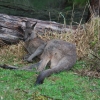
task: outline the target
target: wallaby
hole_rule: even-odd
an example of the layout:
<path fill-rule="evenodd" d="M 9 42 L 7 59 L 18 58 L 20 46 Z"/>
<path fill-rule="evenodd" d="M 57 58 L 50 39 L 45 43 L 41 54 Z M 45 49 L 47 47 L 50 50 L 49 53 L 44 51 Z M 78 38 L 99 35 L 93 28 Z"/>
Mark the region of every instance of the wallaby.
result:
<path fill-rule="evenodd" d="M 24 40 L 25 38 L 25 45 L 27 46 L 25 46 L 27 50 L 29 53 L 30 54 L 26 57 L 27 59 L 27 61 L 31 62 L 33 58 L 34 59 L 37 56 L 42 55 L 40 56 L 40 60 L 37 64 L 30 66 L 32 67 L 36 67 L 38 72 L 40 72 L 40 74 L 38 76 L 35 84 L 42 84 L 45 78 L 50 76 L 51 74 L 56 73 L 63 71 L 68 70 L 72 68 L 76 62 L 77 56 L 76 52 L 76 48 L 74 44 L 66 42 L 66 41 L 55 39 L 51 40 L 47 42 L 43 41 L 42 39 L 38 38 L 34 31 L 34 26 L 35 28 L 36 23 L 33 25 L 31 27 L 29 22 L 26 22 L 26 29 L 24 31 L 25 35 Z M 45 70 L 46 65 L 50 62 L 50 69 L 47 69 Z M 12 70 L 12 67 L 11 68 Z"/>
<path fill-rule="evenodd" d="M 62 71 L 71 69 L 71 67 L 75 64 L 77 57 L 76 53 L 76 49 L 75 45 L 72 44 L 61 40 L 54 39 L 47 42 L 43 41 L 42 39 L 38 38 L 35 32 L 34 33 L 34 28 L 36 24 L 36 23 L 31 26 L 29 22 L 26 22 L 26 28 L 24 34 L 25 32 L 25 42 L 26 48 L 29 53 L 30 54 L 32 54 L 28 57 L 27 61 L 31 62 L 33 58 L 41 54 L 42 54 L 40 59 L 41 59 L 39 63 L 38 62 L 38 66 L 36 66 L 38 71 L 41 72 L 39 76 L 37 77 L 36 84 L 41 84 L 45 78 L 46 77 L 50 76 L 51 74 L 56 73 Z M 50 69 L 44 70 L 46 66 L 50 61 Z"/>
<path fill-rule="evenodd" d="M 40 55 L 40 53 L 41 55 L 43 51 L 46 44 L 46 41 L 43 41 L 41 38 L 37 37 L 36 33 L 34 32 L 34 28 L 37 23 L 37 22 L 31 26 L 30 22 L 26 22 L 26 26 L 24 31 L 23 29 L 24 35 L 25 47 L 28 52 L 28 53 L 24 58 L 24 60 L 27 60 L 28 62 L 32 62 L 32 59 L 35 57 Z"/>

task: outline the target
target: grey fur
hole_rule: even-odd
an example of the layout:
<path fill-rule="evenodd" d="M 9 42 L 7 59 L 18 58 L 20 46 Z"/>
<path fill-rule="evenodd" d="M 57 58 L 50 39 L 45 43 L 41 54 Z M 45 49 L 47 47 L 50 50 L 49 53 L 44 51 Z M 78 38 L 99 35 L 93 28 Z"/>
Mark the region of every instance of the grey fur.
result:
<path fill-rule="evenodd" d="M 54 73 L 57 73 L 63 71 L 68 70 L 72 68 L 76 62 L 77 57 L 76 53 L 76 49 L 75 45 L 74 45 L 71 43 L 66 42 L 61 40 L 54 39 L 47 42 L 46 42 L 39 38 L 37 36 L 33 28 L 35 27 L 31 27 L 28 21 L 28 24 L 26 23 L 26 27 L 27 26 L 25 31 L 25 46 L 28 52 L 29 52 L 29 57 L 28 55 L 27 61 L 30 62 L 37 56 L 41 55 L 40 60 L 40 62 L 36 65 L 38 65 L 37 67 L 37 71 L 40 72 L 39 76 L 37 77 L 36 84 L 40 84 L 43 83 L 44 79 Z M 45 70 L 46 67 L 49 62 L 50 62 L 50 69 Z M 28 25 L 29 25 L 28 27 L 27 25 Z M 35 26 L 34 24 L 33 26 Z"/>
<path fill-rule="evenodd" d="M 31 26 L 29 22 L 26 22 L 26 27 L 24 31 L 24 35 L 25 47 L 28 52 L 28 54 L 24 57 L 24 61 L 25 60 L 29 62 L 32 62 L 32 58 L 33 59 L 37 56 L 41 55 L 43 51 L 46 44 L 46 42 L 41 39 L 42 38 L 37 37 L 36 33 L 34 32 L 34 28 L 37 22 Z"/>

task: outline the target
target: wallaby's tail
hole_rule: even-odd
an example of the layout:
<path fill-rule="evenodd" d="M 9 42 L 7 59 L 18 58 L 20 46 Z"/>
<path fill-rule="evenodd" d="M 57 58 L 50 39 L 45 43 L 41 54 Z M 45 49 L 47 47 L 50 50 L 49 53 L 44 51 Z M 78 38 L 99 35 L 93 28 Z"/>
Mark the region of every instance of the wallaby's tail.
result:
<path fill-rule="evenodd" d="M 66 70 L 70 70 L 71 67 L 63 68 L 58 68 L 60 67 L 57 68 L 56 66 L 55 68 L 44 70 L 46 71 L 43 71 L 39 74 L 35 83 L 35 85 L 42 84 L 45 78 L 48 77 L 54 73 L 56 73 Z"/>
<path fill-rule="evenodd" d="M 8 69 L 18 69 L 18 67 L 8 65 L 4 64 L 5 65 L 0 65 L 1 68 Z"/>
<path fill-rule="evenodd" d="M 4 69 L 17 70 L 21 70 L 34 71 L 33 69 L 35 68 L 36 69 L 38 65 L 39 67 L 40 62 L 36 63 L 28 66 L 26 66 L 19 68 L 21 67 L 17 67 L 9 65 L 3 64 L 5 65 L 0 65 L 0 67 Z"/>

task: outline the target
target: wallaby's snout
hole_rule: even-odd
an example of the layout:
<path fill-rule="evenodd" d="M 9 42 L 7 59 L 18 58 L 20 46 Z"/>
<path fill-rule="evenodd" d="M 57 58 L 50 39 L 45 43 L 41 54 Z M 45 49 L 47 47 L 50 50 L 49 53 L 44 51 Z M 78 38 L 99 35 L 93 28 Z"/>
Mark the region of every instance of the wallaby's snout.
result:
<path fill-rule="evenodd" d="M 29 33 L 26 29 L 23 40 L 25 41 L 30 39 L 28 38 L 30 38 L 32 33 L 31 32 L 30 30 Z"/>
<path fill-rule="evenodd" d="M 26 41 L 27 41 L 36 37 L 36 33 L 34 31 L 34 27 L 36 26 L 37 22 L 36 22 L 31 26 L 30 22 L 28 20 L 26 23 L 26 27 L 24 31 L 24 36 L 23 40 Z"/>
<path fill-rule="evenodd" d="M 24 41 L 27 39 L 25 35 L 23 38 L 23 42 Z"/>
<path fill-rule="evenodd" d="M 18 32 L 19 30 L 22 34 L 23 32 L 23 35 L 21 39 L 21 40 L 26 41 L 32 40 L 37 37 L 37 35 L 34 28 L 35 28 L 35 27 L 37 23 L 36 21 L 32 26 L 31 23 L 28 21 L 26 21 L 25 24 L 25 28 L 23 28 L 20 26 L 18 26 Z"/>

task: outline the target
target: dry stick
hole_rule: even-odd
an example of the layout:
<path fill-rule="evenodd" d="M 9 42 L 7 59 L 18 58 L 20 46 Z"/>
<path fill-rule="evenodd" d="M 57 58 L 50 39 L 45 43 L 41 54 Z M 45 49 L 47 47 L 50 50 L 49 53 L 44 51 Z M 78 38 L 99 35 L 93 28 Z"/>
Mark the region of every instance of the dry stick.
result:
<path fill-rule="evenodd" d="M 60 15 L 63 17 L 64 23 L 63 27 L 65 28 L 66 26 L 66 19 L 64 15 L 63 15 L 61 11 L 59 14 Z M 58 35 L 59 37 L 60 40 L 62 36 L 63 35 L 59 36 L 61 34 Z"/>
<path fill-rule="evenodd" d="M 62 13 L 61 11 L 59 14 L 59 15 L 58 19 L 61 15 L 63 17 L 64 23 L 63 27 L 66 27 L 66 20 L 63 14 Z M 59 33 L 58 36 L 59 40 L 61 37 L 61 35 Z M 62 35 L 62 32 L 61 33 Z"/>
<path fill-rule="evenodd" d="M 92 54 L 96 59 L 97 57 L 100 61 L 100 58 L 96 55 L 92 53 L 89 54 Z"/>
<path fill-rule="evenodd" d="M 49 14 L 50 24 L 51 26 L 51 13 L 49 11 Z M 48 34 L 52 35 L 51 32 Z"/>
<path fill-rule="evenodd" d="M 100 41 L 100 19 L 98 22 L 98 45 Z M 99 2 L 100 2 L 100 1 L 99 0 Z"/>
<path fill-rule="evenodd" d="M 100 40 L 100 28 L 99 30 L 100 25 L 100 21 L 98 21 L 98 43 Z M 99 9 L 100 11 L 100 0 L 99 1 L 99 5 L 98 10 L 98 14 L 100 14 L 99 11 L 100 13 Z M 100 18 L 100 15 L 99 16 Z"/>
<path fill-rule="evenodd" d="M 91 15 L 88 21 L 92 20 L 91 19 L 94 15 L 93 16 L 93 11 L 89 2 L 88 0 L 88 7 Z"/>
<path fill-rule="evenodd" d="M 76 32 L 78 33 L 78 30 L 80 30 L 81 23 L 83 19 L 83 16 L 85 12 L 87 5 L 86 3 L 86 5 L 83 12 L 82 17 L 80 21 Z"/>
<path fill-rule="evenodd" d="M 73 5 L 72 13 L 71 20 L 71 28 L 72 30 L 72 26 L 74 14 L 74 3 Z"/>
<path fill-rule="evenodd" d="M 62 13 L 61 11 L 60 14 L 63 18 L 64 22 L 64 27 L 66 27 L 66 20 L 63 14 Z"/>
<path fill-rule="evenodd" d="M 86 5 L 83 12 L 82 17 L 80 21 L 79 26 L 79 28 L 83 19 L 83 16 L 85 12 L 87 5 L 86 3 Z"/>

